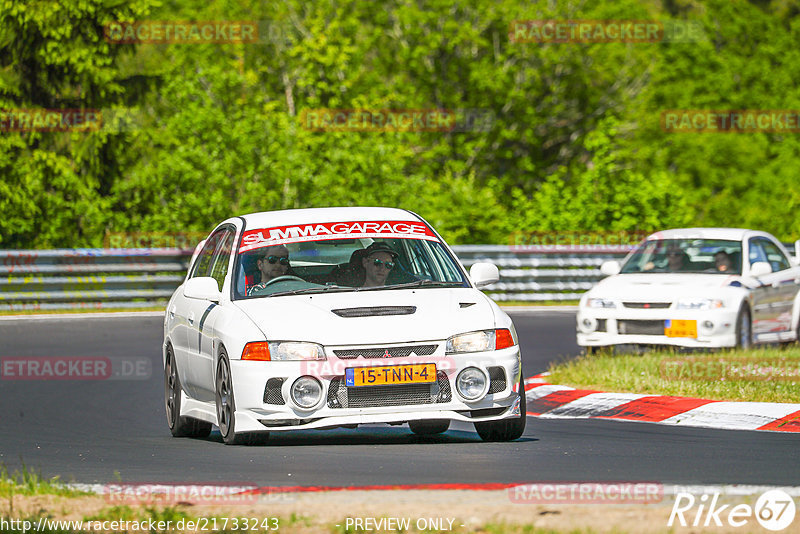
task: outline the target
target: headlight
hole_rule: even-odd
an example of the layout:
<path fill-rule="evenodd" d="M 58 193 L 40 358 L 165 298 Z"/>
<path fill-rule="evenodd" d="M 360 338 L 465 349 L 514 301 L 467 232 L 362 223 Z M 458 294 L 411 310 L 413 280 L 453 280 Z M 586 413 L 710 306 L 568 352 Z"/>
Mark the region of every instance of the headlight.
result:
<path fill-rule="evenodd" d="M 325 360 L 324 350 L 322 346 L 316 343 L 298 342 L 272 342 L 270 345 L 270 351 L 273 361 L 315 360 Z"/>
<path fill-rule="evenodd" d="M 446 343 L 446 354 L 479 352 L 504 349 L 513 346 L 517 344 L 516 336 L 512 329 L 497 329 L 472 332 L 456 335 L 449 338 Z"/>
<path fill-rule="evenodd" d="M 724 302 L 719 299 L 695 298 L 686 298 L 682 299 L 679 299 L 676 304 L 676 309 L 703 310 L 717 309 L 724 307 Z"/>
<path fill-rule="evenodd" d="M 616 308 L 615 302 L 609 299 L 597 298 L 590 298 L 586 300 L 586 305 L 591 308 Z"/>
<path fill-rule="evenodd" d="M 242 360 L 275 361 L 325 360 L 325 356 L 323 347 L 317 343 L 299 342 L 251 342 L 246 345 L 243 351 L 242 356 Z"/>
<path fill-rule="evenodd" d="M 293 401 L 299 408 L 309 409 L 319 403 L 322 398 L 322 387 L 319 381 L 312 377 L 308 376 L 302 376 L 293 383 L 290 390 L 290 394 Z"/>

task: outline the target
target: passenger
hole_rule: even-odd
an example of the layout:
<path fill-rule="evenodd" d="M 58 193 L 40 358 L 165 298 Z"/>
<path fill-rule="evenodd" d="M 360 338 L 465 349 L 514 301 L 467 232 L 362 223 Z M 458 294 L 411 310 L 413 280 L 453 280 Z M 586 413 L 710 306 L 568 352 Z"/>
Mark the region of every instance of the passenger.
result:
<path fill-rule="evenodd" d="M 264 289 L 267 282 L 279 276 L 288 275 L 290 266 L 288 249 L 283 245 L 273 245 L 262 250 L 257 260 L 257 266 L 260 272 L 261 276 L 260 282 L 248 289 L 247 295 L 250 296 Z"/>
<path fill-rule="evenodd" d="M 674 246 L 669 248 L 667 252 L 667 258 L 668 264 L 667 266 L 669 271 L 678 271 L 682 270 L 685 266 L 687 257 L 685 252 L 678 247 Z"/>
<path fill-rule="evenodd" d="M 720 272 L 727 272 L 731 271 L 733 267 L 732 262 L 730 256 L 727 252 L 723 250 L 718 250 L 714 256 L 716 269 Z"/>
<path fill-rule="evenodd" d="M 363 267 L 365 272 L 365 281 L 361 287 L 375 287 L 384 286 L 391 271 L 395 266 L 398 255 L 393 249 L 384 243 L 375 242 L 365 249 L 365 254 L 361 261 Z"/>

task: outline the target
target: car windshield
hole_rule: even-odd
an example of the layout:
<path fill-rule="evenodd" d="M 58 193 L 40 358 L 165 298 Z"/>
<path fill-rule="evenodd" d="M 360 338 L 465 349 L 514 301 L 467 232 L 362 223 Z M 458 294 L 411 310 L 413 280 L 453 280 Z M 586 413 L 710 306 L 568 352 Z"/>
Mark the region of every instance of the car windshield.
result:
<path fill-rule="evenodd" d="M 296 294 L 393 289 L 412 287 L 468 287 L 463 271 L 432 231 L 425 224 L 385 221 L 355 223 L 329 223 L 249 230 L 243 236 L 235 269 L 234 291 L 236 299 L 257 298 Z"/>
<path fill-rule="evenodd" d="M 739 275 L 742 271 L 742 246 L 740 241 L 705 239 L 664 239 L 645 241 L 638 246 L 629 257 L 621 269 L 621 273 L 660 273 L 669 272 L 692 273 L 712 273 L 729 275 L 734 274 Z"/>

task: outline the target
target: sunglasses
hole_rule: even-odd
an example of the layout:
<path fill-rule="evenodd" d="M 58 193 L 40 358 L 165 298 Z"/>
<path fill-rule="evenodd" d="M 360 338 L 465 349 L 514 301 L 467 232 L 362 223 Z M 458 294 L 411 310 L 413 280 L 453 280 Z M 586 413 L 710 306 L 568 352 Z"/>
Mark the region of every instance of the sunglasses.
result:
<path fill-rule="evenodd" d="M 289 264 L 289 259 L 286 257 L 280 257 L 272 255 L 261 259 L 266 261 L 271 264 L 280 263 L 280 265 L 284 266 L 288 266 Z"/>
<path fill-rule="evenodd" d="M 372 263 L 377 267 L 379 267 L 382 265 L 388 270 L 390 270 L 394 268 L 395 264 L 394 262 L 388 261 L 383 261 L 379 259 L 374 259 Z"/>

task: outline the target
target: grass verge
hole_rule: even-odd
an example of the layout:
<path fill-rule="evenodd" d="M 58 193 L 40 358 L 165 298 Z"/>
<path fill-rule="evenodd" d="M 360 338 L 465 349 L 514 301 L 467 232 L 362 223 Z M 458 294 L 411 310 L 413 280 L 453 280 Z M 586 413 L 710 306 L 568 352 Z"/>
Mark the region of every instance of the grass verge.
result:
<path fill-rule="evenodd" d="M 564 362 L 551 364 L 548 382 L 583 389 L 594 389 L 604 391 L 681 396 L 715 400 L 800 403 L 800 347 L 792 345 L 787 347 L 769 348 L 746 351 L 728 350 L 711 353 L 683 352 L 672 350 L 658 350 L 641 354 L 619 353 L 605 350 Z"/>

